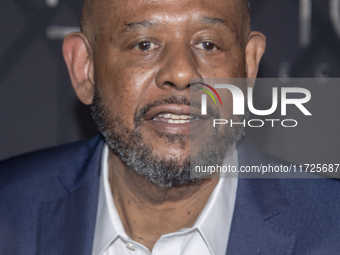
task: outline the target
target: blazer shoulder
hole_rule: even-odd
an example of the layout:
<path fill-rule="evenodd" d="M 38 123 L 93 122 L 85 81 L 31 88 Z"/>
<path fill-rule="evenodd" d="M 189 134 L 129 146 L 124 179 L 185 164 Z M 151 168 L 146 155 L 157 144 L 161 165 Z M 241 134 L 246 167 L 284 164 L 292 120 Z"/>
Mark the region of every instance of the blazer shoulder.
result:
<path fill-rule="evenodd" d="M 80 142 L 75 142 L 61 145 L 44 149 L 39 150 L 16 156 L 6 159 L 0 162 L 0 175 L 5 174 L 10 172 L 13 173 L 19 171 L 28 171 L 33 169 L 34 166 L 35 170 L 47 165 L 52 166 L 56 163 L 67 159 L 72 157 L 76 152 L 79 149 L 86 144 L 86 141 L 78 141 Z M 32 171 L 36 173 L 36 170 Z"/>
<path fill-rule="evenodd" d="M 72 165 L 82 154 L 85 158 L 90 151 L 93 150 L 101 139 L 99 135 L 91 139 L 62 145 L 37 151 L 13 157 L 0 162 L 0 191 L 9 186 L 14 187 L 18 187 L 30 183 L 37 188 L 40 184 L 45 183 L 52 179 L 56 179 L 63 169 L 65 169 L 65 165 Z"/>
<path fill-rule="evenodd" d="M 291 206 L 296 207 L 300 207 L 304 205 L 312 204 L 320 206 L 325 208 L 330 207 L 338 207 L 339 212 L 340 214 L 340 200 L 338 199 L 340 192 L 340 180 L 338 179 L 325 178 L 321 176 L 319 177 L 313 174 L 309 173 L 305 176 L 310 178 L 300 178 L 280 179 L 281 185 L 286 195 L 290 202 Z"/>
<path fill-rule="evenodd" d="M 49 251 L 52 246 L 52 254 L 66 254 L 61 251 L 66 247 L 54 237 L 63 238 L 72 246 L 77 247 L 76 242 L 80 235 L 67 235 L 67 228 L 77 229 L 79 233 L 85 233 L 89 237 L 84 239 L 83 249 L 90 249 L 88 244 L 93 237 L 85 231 L 94 232 L 94 227 L 99 187 L 99 180 L 98 175 L 100 168 L 102 146 L 104 142 L 99 135 L 90 140 L 67 144 L 11 158 L 0 162 L 0 254 L 35 254 L 39 251 L 46 255 L 45 248 Z"/>

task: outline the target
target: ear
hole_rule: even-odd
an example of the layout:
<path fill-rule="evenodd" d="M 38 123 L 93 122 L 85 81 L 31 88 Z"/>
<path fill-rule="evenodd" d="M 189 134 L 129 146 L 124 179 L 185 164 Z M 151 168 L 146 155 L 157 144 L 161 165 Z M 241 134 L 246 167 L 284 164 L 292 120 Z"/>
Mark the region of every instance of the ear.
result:
<path fill-rule="evenodd" d="M 247 45 L 246 46 L 246 62 L 247 74 L 247 78 L 256 78 L 258 71 L 259 64 L 266 47 L 266 37 L 261 33 L 256 31 L 252 31 L 249 36 Z"/>
<path fill-rule="evenodd" d="M 93 96 L 94 77 L 93 60 L 92 50 L 86 37 L 83 33 L 71 33 L 66 36 L 63 43 L 63 53 L 64 59 L 67 65 L 72 84 L 76 94 L 80 101 L 88 105 L 92 104 Z"/>

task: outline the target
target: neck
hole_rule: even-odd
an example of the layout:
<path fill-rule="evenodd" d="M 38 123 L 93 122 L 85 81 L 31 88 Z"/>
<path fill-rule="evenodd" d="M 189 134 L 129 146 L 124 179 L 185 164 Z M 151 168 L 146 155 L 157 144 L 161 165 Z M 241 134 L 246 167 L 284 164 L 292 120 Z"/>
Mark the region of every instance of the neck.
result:
<path fill-rule="evenodd" d="M 110 151 L 109 162 L 109 180 L 114 201 L 119 215 L 126 232 L 132 239 L 144 245 L 151 251 L 156 242 L 162 235 L 180 230 L 182 228 L 192 227 L 197 218 L 204 207 L 218 182 L 218 178 L 210 179 L 206 178 L 199 182 L 181 186 L 180 187 L 162 188 L 154 184 L 147 181 L 133 171 L 127 169 L 120 159 L 116 155 Z"/>

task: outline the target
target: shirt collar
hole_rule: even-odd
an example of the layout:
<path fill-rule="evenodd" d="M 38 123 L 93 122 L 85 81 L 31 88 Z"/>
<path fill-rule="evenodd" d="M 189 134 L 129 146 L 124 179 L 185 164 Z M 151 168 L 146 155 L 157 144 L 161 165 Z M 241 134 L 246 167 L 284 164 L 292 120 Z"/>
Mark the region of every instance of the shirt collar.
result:
<path fill-rule="evenodd" d="M 194 225 L 200 232 L 207 244 L 210 250 L 213 255 L 225 254 L 228 243 L 231 224 L 235 205 L 237 186 L 237 178 L 225 178 L 222 173 L 218 183 L 208 201 Z M 236 166 L 236 170 L 238 167 L 238 156 L 235 143 L 230 149 L 222 165 L 227 166 Z"/>
<path fill-rule="evenodd" d="M 207 203 L 193 226 L 190 230 L 194 229 L 198 229 L 213 255 L 225 254 L 228 242 L 230 229 L 235 203 L 236 198 L 237 182 L 237 178 L 220 178 L 219 182 L 215 188 Z M 122 236 L 127 240 L 131 239 L 126 234 L 113 200 L 109 183 L 108 164 L 109 150 L 106 144 L 103 149 L 101 168 L 101 172 L 98 207 L 92 255 L 102 254 L 105 250 L 118 236 Z M 238 166 L 238 158 L 236 146 L 234 144 L 229 151 L 222 165 L 231 165 Z"/>
<path fill-rule="evenodd" d="M 96 223 L 94 239 L 92 254 L 95 255 L 102 254 L 112 241 L 116 239 L 122 230 L 124 230 L 118 214 L 112 197 L 109 183 L 108 179 L 108 162 L 109 150 L 107 144 L 105 144 L 103 149 L 101 167 L 101 172 L 99 192 L 98 210 L 97 213 Z"/>

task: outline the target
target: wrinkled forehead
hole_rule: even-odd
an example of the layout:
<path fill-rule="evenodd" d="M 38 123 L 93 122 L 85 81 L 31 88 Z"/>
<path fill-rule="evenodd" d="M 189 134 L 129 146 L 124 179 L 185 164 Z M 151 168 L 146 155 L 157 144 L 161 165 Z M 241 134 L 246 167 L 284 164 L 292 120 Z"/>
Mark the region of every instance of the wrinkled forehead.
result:
<path fill-rule="evenodd" d="M 86 26 L 96 30 L 109 29 L 120 29 L 127 24 L 143 21 L 153 21 L 164 24 L 173 23 L 181 24 L 188 21 L 199 21 L 204 17 L 213 17 L 222 20 L 236 33 L 242 33 L 244 23 L 247 18 L 246 11 L 245 0 L 150 0 L 85 0 L 82 17 L 82 26 Z"/>

